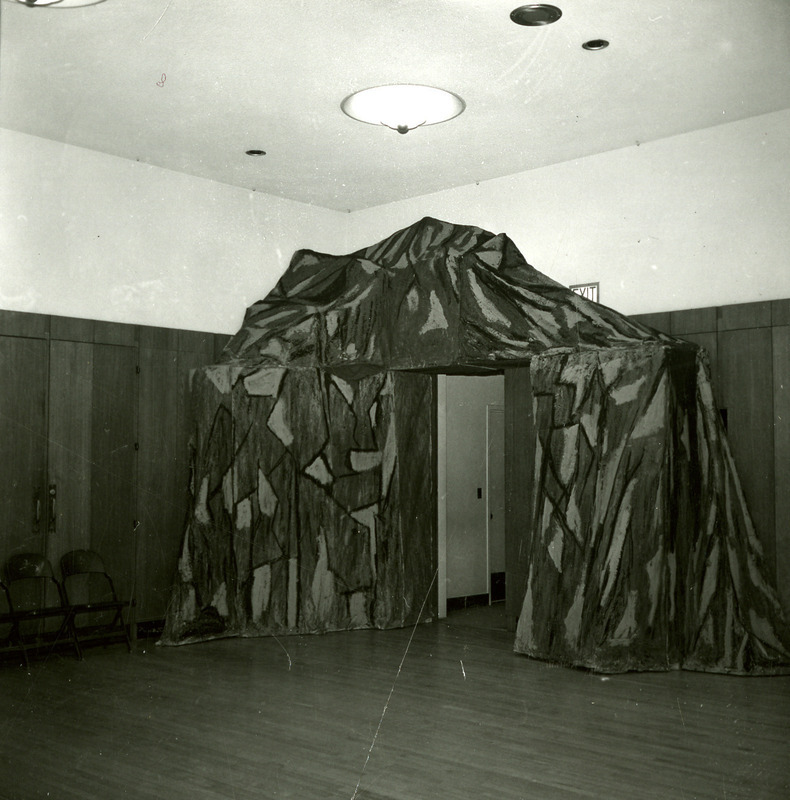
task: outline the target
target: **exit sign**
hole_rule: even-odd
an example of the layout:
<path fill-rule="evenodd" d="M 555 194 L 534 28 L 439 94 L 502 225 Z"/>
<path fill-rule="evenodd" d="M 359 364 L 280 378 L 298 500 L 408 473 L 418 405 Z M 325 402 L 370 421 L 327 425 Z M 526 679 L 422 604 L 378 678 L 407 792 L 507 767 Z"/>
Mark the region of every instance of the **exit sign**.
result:
<path fill-rule="evenodd" d="M 571 285 L 569 288 L 575 293 L 587 299 L 595 302 L 599 302 L 599 282 L 590 283 Z"/>

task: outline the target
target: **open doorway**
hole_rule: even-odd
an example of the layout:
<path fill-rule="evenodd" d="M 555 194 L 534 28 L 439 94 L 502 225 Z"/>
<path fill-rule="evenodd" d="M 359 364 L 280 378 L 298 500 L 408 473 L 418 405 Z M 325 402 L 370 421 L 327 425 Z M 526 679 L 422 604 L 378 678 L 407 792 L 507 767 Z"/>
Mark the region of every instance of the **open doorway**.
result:
<path fill-rule="evenodd" d="M 482 375 L 439 375 L 437 389 L 437 474 L 439 617 L 450 615 L 457 622 L 460 612 L 477 626 L 488 627 L 504 627 L 505 571 L 504 403 L 504 376 L 500 374 Z"/>

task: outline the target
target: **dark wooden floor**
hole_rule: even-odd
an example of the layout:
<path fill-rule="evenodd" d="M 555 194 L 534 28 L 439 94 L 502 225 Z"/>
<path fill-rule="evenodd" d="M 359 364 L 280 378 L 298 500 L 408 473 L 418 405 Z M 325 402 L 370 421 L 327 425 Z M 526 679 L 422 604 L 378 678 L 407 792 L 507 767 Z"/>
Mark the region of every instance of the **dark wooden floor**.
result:
<path fill-rule="evenodd" d="M 24 799 L 205 798 L 276 798 L 368 800 L 579 798 L 698 798 L 790 798 L 790 678 L 742 678 L 679 672 L 604 677 L 536 662 L 511 653 L 512 634 L 487 626 L 485 613 L 473 609 L 469 615 L 408 630 L 358 632 L 277 639 L 231 639 L 177 648 L 163 648 L 140 642 L 137 654 L 128 655 L 123 646 L 88 649 L 81 664 L 67 653 L 31 663 L 30 673 L 8 662 L 0 669 L 0 798 Z"/>

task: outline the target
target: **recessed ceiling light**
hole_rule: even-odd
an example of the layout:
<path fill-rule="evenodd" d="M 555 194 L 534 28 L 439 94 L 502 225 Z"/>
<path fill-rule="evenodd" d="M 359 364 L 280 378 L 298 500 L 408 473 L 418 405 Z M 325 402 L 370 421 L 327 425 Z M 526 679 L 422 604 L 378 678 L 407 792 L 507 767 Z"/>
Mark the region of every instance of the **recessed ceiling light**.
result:
<path fill-rule="evenodd" d="M 250 149 L 245 151 L 246 155 L 251 156 L 262 156 L 266 155 L 266 151 L 259 149 Z"/>
<path fill-rule="evenodd" d="M 546 4 L 530 4 L 521 6 L 513 10 L 510 14 L 510 18 L 514 23 L 525 26 L 543 26 L 551 24 L 557 21 L 562 15 L 562 11 L 555 6 Z"/>
<path fill-rule="evenodd" d="M 595 51 L 604 49 L 609 46 L 609 41 L 602 39 L 592 39 L 582 44 L 582 48 L 591 51 Z"/>
<path fill-rule="evenodd" d="M 461 114 L 465 108 L 465 103 L 459 96 L 451 92 L 435 87 L 413 84 L 393 84 L 364 89 L 345 98 L 340 105 L 345 114 L 359 121 L 377 125 L 383 125 L 404 134 L 418 127 L 447 121 Z"/>

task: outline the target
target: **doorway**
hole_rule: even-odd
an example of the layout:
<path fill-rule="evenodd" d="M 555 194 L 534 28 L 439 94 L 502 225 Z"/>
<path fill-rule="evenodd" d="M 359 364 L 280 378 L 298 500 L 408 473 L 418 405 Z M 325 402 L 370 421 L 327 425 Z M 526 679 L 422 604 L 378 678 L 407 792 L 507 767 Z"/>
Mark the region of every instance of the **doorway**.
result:
<path fill-rule="evenodd" d="M 437 529 L 439 580 L 439 617 L 446 617 L 448 609 L 486 606 L 504 597 L 505 555 L 504 518 L 504 377 L 501 373 L 481 376 L 439 375 L 437 381 Z"/>

